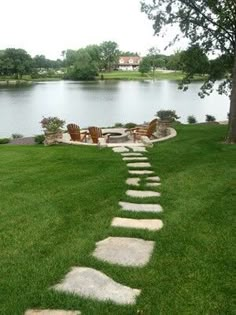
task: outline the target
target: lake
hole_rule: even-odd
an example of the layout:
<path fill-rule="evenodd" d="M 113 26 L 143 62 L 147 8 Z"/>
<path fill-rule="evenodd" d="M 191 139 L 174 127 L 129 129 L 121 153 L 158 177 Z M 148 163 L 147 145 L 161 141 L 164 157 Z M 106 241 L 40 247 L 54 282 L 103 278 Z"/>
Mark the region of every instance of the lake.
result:
<path fill-rule="evenodd" d="M 188 91 L 185 92 L 178 90 L 176 82 L 165 80 L 161 81 L 107 81 L 85 82 L 64 81 L 44 82 L 36 83 L 31 86 L 16 88 L 0 88 L 0 137 L 9 137 L 14 133 L 19 133 L 25 136 L 30 136 L 42 133 L 41 127 L 39 123 L 43 116 L 57 116 L 63 119 L 68 123 L 75 122 L 82 128 L 92 125 L 103 127 L 113 126 L 116 122 L 125 123 L 129 122 L 142 123 L 145 121 L 150 121 L 159 109 L 167 109 L 176 110 L 177 115 L 182 116 L 179 120 L 183 123 L 187 123 L 187 116 L 194 115 L 199 123 L 205 121 L 205 115 L 208 114 L 215 116 L 217 120 L 226 120 L 229 109 L 229 97 L 220 95 L 215 92 L 208 97 L 201 99 L 197 94 L 202 83 L 194 83 L 190 85 Z"/>

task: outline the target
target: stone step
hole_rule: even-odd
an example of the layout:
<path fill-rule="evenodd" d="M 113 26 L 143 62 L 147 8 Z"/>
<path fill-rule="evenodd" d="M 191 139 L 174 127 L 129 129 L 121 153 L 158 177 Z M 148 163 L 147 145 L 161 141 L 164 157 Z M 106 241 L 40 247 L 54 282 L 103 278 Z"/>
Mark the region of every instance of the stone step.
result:
<path fill-rule="evenodd" d="M 142 175 L 150 174 L 154 174 L 154 171 L 146 170 L 128 170 L 129 174 Z"/>
<path fill-rule="evenodd" d="M 158 213 L 163 211 L 161 205 L 157 204 L 142 204 L 126 202 L 120 201 L 119 204 L 121 206 L 122 210 L 126 211 L 139 212 L 153 212 Z"/>
<path fill-rule="evenodd" d="M 149 261 L 154 248 L 155 242 L 153 241 L 148 241 L 141 239 L 136 238 L 120 237 L 109 237 L 96 243 L 96 248 L 94 252 L 93 251 L 93 256 L 99 259 L 113 264 L 117 264 L 122 266 L 141 267 L 147 264 Z"/>
<path fill-rule="evenodd" d="M 151 191 L 135 190 L 127 190 L 126 193 L 126 195 L 133 197 L 143 198 L 150 197 L 159 197 L 160 195 L 160 193 L 159 192 Z"/>
<path fill-rule="evenodd" d="M 131 288 L 123 285 L 115 281 L 103 273 L 97 270 L 92 268 L 82 267 L 73 267 L 71 271 L 67 274 L 62 282 L 54 286 L 53 288 L 58 291 L 78 295 L 82 297 L 102 301 L 109 301 L 113 302 L 117 304 L 135 304 L 136 298 L 141 292 L 141 290 Z"/>
<path fill-rule="evenodd" d="M 159 182 L 160 181 L 160 177 L 158 176 L 151 176 L 146 178 L 148 179 L 146 180 L 153 181 L 158 181 Z"/>
<path fill-rule="evenodd" d="M 129 152 L 130 150 L 128 148 L 124 147 L 116 147 L 112 148 L 113 151 L 117 153 Z"/>
<path fill-rule="evenodd" d="M 141 178 L 137 178 L 133 177 L 134 178 L 129 178 L 126 180 L 126 184 L 128 185 L 139 186 L 140 184 L 139 185 L 140 179 Z"/>
<path fill-rule="evenodd" d="M 134 147 L 131 146 L 129 146 L 127 147 L 133 150 L 133 152 L 147 152 L 146 148 L 143 146 L 138 147 L 132 146 Z"/>
<path fill-rule="evenodd" d="M 121 155 L 125 157 L 130 156 L 143 156 L 143 154 L 141 153 L 137 153 L 131 152 L 129 153 L 121 153 Z"/>
<path fill-rule="evenodd" d="M 151 164 L 148 162 L 135 162 L 131 163 L 127 163 L 127 167 L 132 168 L 144 168 L 148 167 L 147 168 L 151 167 Z"/>
<path fill-rule="evenodd" d="M 146 157 L 123 157 L 122 160 L 127 161 L 146 161 L 149 159 Z"/>
<path fill-rule="evenodd" d="M 149 187 L 156 187 L 162 184 L 160 183 L 153 182 L 151 183 L 146 183 L 146 186 Z"/>
<path fill-rule="evenodd" d="M 151 231 L 155 231 L 159 230 L 163 227 L 163 223 L 162 220 L 156 219 L 132 219 L 128 218 L 114 217 L 111 224 L 114 227 L 130 228 L 139 229 L 146 229 Z"/>
<path fill-rule="evenodd" d="M 79 311 L 73 311 L 57 310 L 53 310 L 47 309 L 43 310 L 35 309 L 36 310 L 32 309 L 31 310 L 27 310 L 24 315 L 79 315 L 82 313 Z"/>

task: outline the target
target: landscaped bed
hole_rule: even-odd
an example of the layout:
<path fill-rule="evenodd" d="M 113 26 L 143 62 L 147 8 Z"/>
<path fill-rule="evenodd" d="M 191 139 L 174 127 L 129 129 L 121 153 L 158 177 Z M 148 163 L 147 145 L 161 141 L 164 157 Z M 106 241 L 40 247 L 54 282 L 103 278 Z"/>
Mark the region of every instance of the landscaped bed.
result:
<path fill-rule="evenodd" d="M 126 186 L 125 181 L 128 176 L 127 168 L 120 155 L 115 153 L 109 148 L 99 149 L 98 147 L 61 145 L 45 147 L 40 145 L 34 146 L 0 146 L 0 268 L 1 272 L 0 289 L 0 315 L 22 315 L 27 308 L 70 309 L 79 310 L 84 314 L 117 314 L 121 315 L 141 314 L 145 315 L 168 314 L 233 314 L 234 310 L 232 295 L 234 290 L 233 273 L 234 264 L 233 215 L 236 202 L 235 194 L 236 172 L 235 158 L 236 154 L 236 146 L 223 144 L 223 140 L 227 126 L 216 125 L 176 126 L 178 136 L 166 142 L 156 144 L 148 151 L 147 155 L 155 173 L 161 178 L 161 186 L 156 190 L 161 192 L 160 203 L 165 211 L 160 214 L 129 213 L 129 218 L 155 218 L 164 220 L 164 227 L 158 233 L 110 227 L 113 216 L 128 216 L 121 212 L 117 202 L 121 200 L 131 201 L 130 197 L 125 197 Z M 143 290 L 135 306 L 120 306 L 109 303 L 96 302 L 75 296 L 61 294 L 49 289 L 60 281 L 72 266 L 82 266 L 94 268 L 103 272 L 119 283 Z M 96 260 L 91 254 L 95 247 L 95 243 L 109 236 L 139 237 L 148 240 L 154 240 L 156 244 L 151 261 L 143 268 L 120 267 Z"/>

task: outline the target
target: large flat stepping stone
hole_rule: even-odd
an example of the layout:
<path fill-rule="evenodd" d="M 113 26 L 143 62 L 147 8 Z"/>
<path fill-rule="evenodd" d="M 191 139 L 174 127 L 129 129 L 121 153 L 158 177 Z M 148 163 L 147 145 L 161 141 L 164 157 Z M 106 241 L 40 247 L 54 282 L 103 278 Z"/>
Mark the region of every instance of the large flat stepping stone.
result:
<path fill-rule="evenodd" d="M 162 207 L 158 204 L 144 204 L 132 203 L 120 201 L 119 204 L 121 206 L 122 210 L 126 211 L 139 212 L 154 212 L 158 213 L 163 211 Z"/>
<path fill-rule="evenodd" d="M 123 160 L 126 161 L 146 161 L 149 159 L 146 157 L 123 157 Z"/>
<path fill-rule="evenodd" d="M 140 267 L 146 265 L 149 261 L 154 248 L 155 242 L 153 241 L 147 241 L 142 239 L 123 237 L 109 237 L 104 240 L 96 243 L 96 248 L 94 252 L 93 251 L 93 256 L 97 258 L 110 263 L 117 264 L 124 266 Z"/>
<path fill-rule="evenodd" d="M 128 185 L 139 186 L 140 184 L 139 185 L 140 179 L 141 178 L 137 178 L 133 177 L 134 178 L 129 178 L 126 180 L 126 184 Z"/>
<path fill-rule="evenodd" d="M 160 185 L 161 185 L 161 183 L 153 182 L 149 183 L 146 183 L 146 186 L 149 187 L 156 187 Z"/>
<path fill-rule="evenodd" d="M 159 192 L 151 191 L 135 190 L 127 190 L 126 193 L 126 195 L 133 197 L 143 198 L 150 197 L 159 197 L 160 195 L 160 193 Z"/>
<path fill-rule="evenodd" d="M 146 229 L 151 231 L 155 231 L 159 230 L 163 227 L 163 223 L 162 220 L 156 219 L 134 219 L 126 218 L 114 217 L 111 224 L 114 227 L 130 228 L 139 229 Z"/>
<path fill-rule="evenodd" d="M 129 152 L 130 150 L 128 148 L 124 147 L 116 147 L 112 148 L 113 151 L 117 153 Z"/>
<path fill-rule="evenodd" d="M 141 175 L 152 174 L 154 173 L 154 171 L 146 170 L 128 170 L 129 174 Z"/>
<path fill-rule="evenodd" d="M 49 309 L 45 310 L 27 310 L 25 313 L 25 315 L 79 315 L 82 313 L 79 311 L 72 311 L 56 310 L 52 310 Z"/>
<path fill-rule="evenodd" d="M 135 304 L 136 297 L 140 294 L 141 290 L 131 288 L 120 284 L 116 282 L 109 277 L 103 273 L 95 269 L 84 267 L 74 267 L 65 277 L 63 281 L 59 284 L 55 285 L 53 288 L 58 291 L 69 293 L 76 294 L 82 297 L 93 299 L 101 301 L 111 301 L 117 304 Z"/>
<path fill-rule="evenodd" d="M 150 176 L 152 177 L 147 177 L 147 180 L 152 181 L 158 181 L 159 182 L 160 181 L 160 177 L 158 176 Z"/>
<path fill-rule="evenodd" d="M 147 152 L 147 151 L 144 146 L 136 147 L 129 146 L 129 148 L 133 150 L 135 152 Z"/>
<path fill-rule="evenodd" d="M 131 163 L 127 163 L 127 166 L 131 168 L 140 168 L 151 167 L 151 164 L 148 162 L 135 162 Z"/>
<path fill-rule="evenodd" d="M 143 156 L 143 154 L 141 153 L 137 153 L 132 152 L 128 153 L 121 153 L 122 156 L 127 156 L 125 157 L 130 156 Z"/>

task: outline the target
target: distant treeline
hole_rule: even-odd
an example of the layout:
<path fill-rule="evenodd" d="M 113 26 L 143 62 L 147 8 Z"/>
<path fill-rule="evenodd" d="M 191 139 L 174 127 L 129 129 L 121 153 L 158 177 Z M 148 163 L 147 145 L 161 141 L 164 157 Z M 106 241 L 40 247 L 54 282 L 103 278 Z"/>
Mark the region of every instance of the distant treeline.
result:
<path fill-rule="evenodd" d="M 116 42 L 111 41 L 107 41 L 97 45 L 89 45 L 84 48 L 73 50 L 69 49 L 62 52 L 62 59 L 52 60 L 48 59 L 43 55 L 37 55 L 33 58 L 23 49 L 8 48 L 0 51 L 0 76 L 12 77 L 16 79 L 21 79 L 23 75 L 30 75 L 32 78 L 52 76 L 59 76 L 66 79 L 83 80 L 93 80 L 100 72 L 108 72 L 118 69 L 119 56 L 138 56 L 138 52 L 120 51 Z M 169 56 L 163 54 L 159 54 L 157 48 L 150 48 L 148 54 L 143 57 L 139 67 L 139 71 L 144 74 L 159 68 L 171 70 L 178 70 L 187 71 L 189 66 L 193 67 L 193 64 L 197 69 L 197 73 L 201 74 L 205 73 L 210 64 L 207 56 L 197 46 L 186 51 L 179 51 Z"/>

